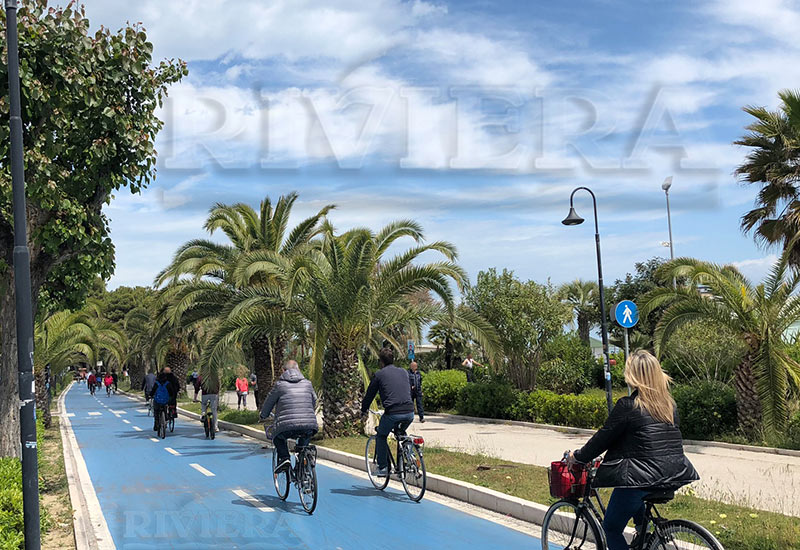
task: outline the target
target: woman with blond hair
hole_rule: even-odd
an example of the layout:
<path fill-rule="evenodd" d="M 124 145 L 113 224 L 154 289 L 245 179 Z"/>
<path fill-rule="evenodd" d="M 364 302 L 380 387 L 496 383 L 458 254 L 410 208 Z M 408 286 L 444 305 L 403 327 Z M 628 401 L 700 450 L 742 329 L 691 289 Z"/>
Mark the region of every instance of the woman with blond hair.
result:
<path fill-rule="evenodd" d="M 644 499 L 648 494 L 659 491 L 672 491 L 700 478 L 684 453 L 681 433 L 678 427 L 676 405 L 669 392 L 670 378 L 664 373 L 658 360 L 644 349 L 631 354 L 626 362 L 624 374 L 625 380 L 632 391 L 631 395 L 619 399 L 604 426 L 580 449 L 570 454 L 569 460 L 586 464 L 605 452 L 605 457 L 595 477 L 594 487 L 614 487 L 603 522 L 608 550 L 628 550 L 628 545 L 622 532 L 631 518 L 637 528 L 643 524 L 645 512 Z"/>

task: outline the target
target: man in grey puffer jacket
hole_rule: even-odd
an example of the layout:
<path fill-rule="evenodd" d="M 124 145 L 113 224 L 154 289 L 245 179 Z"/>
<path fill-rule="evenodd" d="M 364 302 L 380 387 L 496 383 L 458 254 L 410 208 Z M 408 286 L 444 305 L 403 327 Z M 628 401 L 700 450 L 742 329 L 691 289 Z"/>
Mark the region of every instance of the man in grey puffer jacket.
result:
<path fill-rule="evenodd" d="M 263 421 L 275 409 L 275 429 L 273 443 L 278 454 L 278 471 L 288 468 L 290 463 L 287 439 L 296 437 L 298 446 L 306 446 L 318 428 L 316 412 L 317 397 L 310 382 L 302 374 L 296 361 L 290 360 L 284 364 L 282 374 L 276 382 L 263 404 L 260 416 Z"/>

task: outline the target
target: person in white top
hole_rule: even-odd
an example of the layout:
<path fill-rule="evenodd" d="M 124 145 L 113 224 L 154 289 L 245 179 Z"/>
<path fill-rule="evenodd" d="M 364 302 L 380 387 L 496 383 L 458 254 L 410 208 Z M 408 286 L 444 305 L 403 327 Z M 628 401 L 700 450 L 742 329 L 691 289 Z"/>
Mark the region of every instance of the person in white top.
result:
<path fill-rule="evenodd" d="M 471 352 L 467 354 L 467 358 L 462 362 L 462 366 L 466 367 L 467 382 L 473 382 L 474 380 L 473 366 L 476 365 L 483 367 L 482 364 L 474 360 Z"/>

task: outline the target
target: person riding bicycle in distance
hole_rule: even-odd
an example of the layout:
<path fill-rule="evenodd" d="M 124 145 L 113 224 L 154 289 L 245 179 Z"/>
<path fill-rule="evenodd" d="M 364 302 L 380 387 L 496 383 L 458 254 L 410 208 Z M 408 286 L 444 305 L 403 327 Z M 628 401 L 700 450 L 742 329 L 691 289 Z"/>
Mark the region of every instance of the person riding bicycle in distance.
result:
<path fill-rule="evenodd" d="M 380 370 L 375 373 L 368 387 L 362 403 L 362 418 L 366 418 L 370 405 L 378 393 L 385 411 L 379 423 L 376 436 L 376 458 L 378 466 L 377 477 L 385 477 L 388 473 L 388 455 L 387 437 L 395 426 L 402 425 L 405 429 L 414 421 L 414 406 L 407 371 L 394 365 L 394 353 L 391 348 L 385 347 L 379 353 Z"/>
<path fill-rule="evenodd" d="M 614 487 L 603 521 L 609 550 L 629 550 L 623 532 L 629 520 L 633 519 L 638 532 L 645 519 L 645 497 L 652 492 L 671 491 L 699 479 L 698 473 L 684 453 L 682 438 L 678 425 L 676 405 L 669 392 L 670 377 L 664 373 L 658 360 L 646 350 L 632 352 L 625 364 L 624 379 L 632 391 L 631 395 L 619 399 L 603 427 L 580 449 L 569 455 L 569 462 L 588 463 L 605 452 L 605 457 L 597 472 L 593 487 Z"/>
<path fill-rule="evenodd" d="M 311 438 L 318 430 L 316 413 L 317 397 L 310 381 L 303 376 L 296 361 L 290 360 L 284 364 L 281 374 L 263 404 L 260 415 L 261 421 L 266 420 L 274 408 L 275 414 L 275 429 L 273 443 L 278 454 L 278 465 L 275 471 L 281 471 L 290 467 L 290 461 L 287 438 L 297 438 L 297 446 L 307 446 Z"/>

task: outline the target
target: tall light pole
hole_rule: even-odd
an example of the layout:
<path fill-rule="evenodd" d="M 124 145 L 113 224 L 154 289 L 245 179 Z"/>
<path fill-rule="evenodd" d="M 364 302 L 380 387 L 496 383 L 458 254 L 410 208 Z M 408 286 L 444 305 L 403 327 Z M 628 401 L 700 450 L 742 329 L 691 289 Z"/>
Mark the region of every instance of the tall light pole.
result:
<path fill-rule="evenodd" d="M 7 28 L 9 101 L 10 109 L 10 142 L 14 229 L 14 244 L 13 255 L 16 301 L 16 333 L 17 341 L 22 471 L 24 538 L 26 550 L 38 550 L 40 546 L 40 522 L 38 484 L 38 474 L 33 365 L 33 327 L 32 296 L 30 274 L 30 257 L 27 245 L 26 208 L 23 156 L 23 138 L 21 112 L 17 15 L 17 0 L 5 0 Z"/>
<path fill-rule="evenodd" d="M 605 304 L 599 229 L 596 198 L 593 192 L 587 187 L 578 187 L 571 192 L 570 199 L 570 209 L 568 215 L 562 222 L 562 224 L 569 226 L 582 224 L 585 220 L 576 213 L 573 200 L 575 193 L 580 190 L 585 190 L 591 195 L 593 203 L 595 227 L 595 233 L 598 279 L 601 314 L 601 329 L 602 345 L 604 360 L 604 371 L 605 387 L 608 411 L 611 412 L 613 404 L 609 348 L 606 311 Z"/>
<path fill-rule="evenodd" d="M 665 193 L 667 210 L 668 222 L 669 237 L 670 257 L 671 260 L 674 260 L 674 252 L 672 232 L 671 219 L 671 215 L 669 197 L 669 189 L 671 188 L 673 177 L 669 175 L 662 184 L 662 189 Z M 677 279 L 673 278 L 673 288 L 676 288 L 676 280 Z"/>

